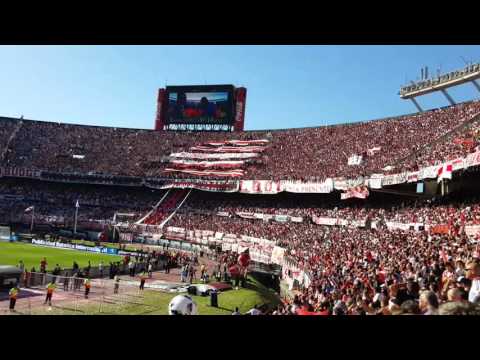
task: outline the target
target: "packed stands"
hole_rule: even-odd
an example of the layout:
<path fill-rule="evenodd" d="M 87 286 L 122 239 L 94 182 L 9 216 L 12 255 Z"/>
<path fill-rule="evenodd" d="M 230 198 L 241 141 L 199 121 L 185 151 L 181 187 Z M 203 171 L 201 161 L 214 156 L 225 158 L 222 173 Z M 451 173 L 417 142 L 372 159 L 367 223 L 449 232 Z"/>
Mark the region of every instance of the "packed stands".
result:
<path fill-rule="evenodd" d="M 187 133 L 74 125 L 46 122 L 23 120 L 23 124 L 9 143 L 2 166 L 29 168 L 59 173 L 94 174 L 159 178 L 164 177 L 192 177 L 192 174 L 164 173 L 172 153 L 186 152 L 205 143 L 232 140 L 251 140 L 266 139 L 270 141 L 259 158 L 245 168 L 242 178 L 249 179 L 322 180 L 329 177 L 351 177 L 380 171 L 390 165 L 399 172 L 404 166 L 401 160 L 473 119 L 480 111 L 480 102 L 470 102 L 417 114 L 351 124 L 311 128 L 268 131 L 250 131 L 238 133 Z M 11 134 L 15 126 L 15 120 L 0 119 L 2 131 Z M 362 156 L 363 160 L 359 165 L 348 165 L 348 159 L 353 155 Z M 218 178 L 213 174 L 205 178 Z M 457 151 L 453 148 L 447 151 Z"/>

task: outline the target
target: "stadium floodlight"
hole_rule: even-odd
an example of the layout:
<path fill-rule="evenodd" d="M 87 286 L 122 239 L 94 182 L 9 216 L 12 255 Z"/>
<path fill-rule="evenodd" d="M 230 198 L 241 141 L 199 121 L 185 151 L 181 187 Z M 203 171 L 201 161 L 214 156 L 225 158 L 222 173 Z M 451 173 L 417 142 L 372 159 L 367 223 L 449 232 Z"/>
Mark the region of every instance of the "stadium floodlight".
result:
<path fill-rule="evenodd" d="M 464 84 L 464 83 L 471 82 L 479 92 L 480 90 L 480 85 L 475 81 L 480 78 L 480 63 L 474 64 L 470 64 L 462 57 L 461 57 L 467 66 L 467 68 L 458 69 L 442 75 L 441 72 L 441 64 L 437 71 L 437 77 L 433 79 L 427 79 L 428 75 L 428 67 L 422 68 L 422 75 L 425 79 L 414 81 L 410 81 L 410 85 L 402 86 L 400 93 L 400 98 L 411 100 L 417 108 L 419 110 L 421 110 L 415 98 L 421 96 L 431 93 L 440 91 L 451 105 L 455 105 L 455 102 L 451 96 L 446 90 L 449 88 Z"/>

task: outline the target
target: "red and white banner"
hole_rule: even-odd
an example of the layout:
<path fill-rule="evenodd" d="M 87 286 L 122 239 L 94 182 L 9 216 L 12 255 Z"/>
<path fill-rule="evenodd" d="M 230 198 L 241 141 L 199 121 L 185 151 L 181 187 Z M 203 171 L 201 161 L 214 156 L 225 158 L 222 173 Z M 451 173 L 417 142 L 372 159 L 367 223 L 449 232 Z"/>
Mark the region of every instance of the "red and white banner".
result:
<path fill-rule="evenodd" d="M 233 159 L 250 159 L 258 157 L 261 154 L 257 153 L 230 153 L 208 154 L 199 153 L 183 152 L 175 153 L 170 154 L 170 157 L 175 158 L 191 159 L 202 160 L 211 160 L 216 159 L 220 160 Z"/>
<path fill-rule="evenodd" d="M 459 158 L 452 160 L 448 162 L 448 163 L 452 165 L 452 171 L 456 171 L 464 168 L 465 166 L 465 159 L 463 158 Z"/>
<path fill-rule="evenodd" d="M 438 179 L 437 177 L 437 182 L 441 182 L 444 179 L 452 179 L 452 174 L 453 168 L 452 164 L 444 164 L 440 166 L 437 171 Z"/>
<path fill-rule="evenodd" d="M 369 196 L 369 192 L 367 187 L 365 186 L 356 186 L 358 187 L 351 188 L 346 191 L 346 192 L 341 194 L 341 199 L 343 200 L 351 198 L 356 198 L 365 199 Z"/>
<path fill-rule="evenodd" d="M 190 148 L 190 151 L 194 151 L 212 153 L 245 153 L 258 152 L 262 152 L 267 148 L 260 146 L 246 146 L 242 147 L 234 146 L 222 146 L 218 147 L 202 146 L 195 146 Z"/>
<path fill-rule="evenodd" d="M 246 163 L 243 161 L 201 161 L 179 160 L 173 160 L 170 162 L 175 168 L 182 169 L 237 169 L 243 166 Z"/>
<path fill-rule="evenodd" d="M 163 171 L 166 173 L 173 172 L 177 172 L 198 176 L 209 176 L 230 177 L 240 177 L 244 175 L 244 171 L 242 170 L 220 171 L 208 170 L 210 171 L 204 170 L 206 171 L 184 170 L 171 168 L 167 168 Z"/>
<path fill-rule="evenodd" d="M 239 187 L 239 192 L 243 193 L 258 194 L 276 194 L 282 191 L 280 182 L 273 181 L 267 180 L 241 180 Z"/>

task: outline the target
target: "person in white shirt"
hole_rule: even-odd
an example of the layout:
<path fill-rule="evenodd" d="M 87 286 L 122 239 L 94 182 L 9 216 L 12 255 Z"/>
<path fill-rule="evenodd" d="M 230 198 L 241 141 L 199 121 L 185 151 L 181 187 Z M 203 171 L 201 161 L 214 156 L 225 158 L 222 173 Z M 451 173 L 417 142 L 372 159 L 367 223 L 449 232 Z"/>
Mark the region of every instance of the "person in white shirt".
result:
<path fill-rule="evenodd" d="M 419 299 L 419 305 L 420 309 L 424 315 L 438 315 L 438 310 L 439 304 L 437 296 L 433 291 L 429 291 L 427 290 L 421 293 Z"/>
<path fill-rule="evenodd" d="M 480 263 L 475 262 L 471 262 L 469 263 L 468 263 L 466 268 L 467 274 L 467 278 L 471 279 L 471 285 L 468 298 L 468 301 L 473 303 L 480 294 Z"/>
<path fill-rule="evenodd" d="M 258 308 L 256 304 L 253 308 L 246 313 L 248 315 L 261 315 L 262 313 Z"/>

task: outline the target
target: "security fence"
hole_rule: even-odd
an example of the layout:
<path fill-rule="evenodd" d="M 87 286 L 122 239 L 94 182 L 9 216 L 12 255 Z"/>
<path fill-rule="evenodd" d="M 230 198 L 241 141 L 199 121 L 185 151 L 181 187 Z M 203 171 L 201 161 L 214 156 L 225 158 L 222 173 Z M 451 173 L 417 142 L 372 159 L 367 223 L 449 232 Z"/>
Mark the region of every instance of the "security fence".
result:
<path fill-rule="evenodd" d="M 137 277 L 131 280 L 124 277 L 117 282 L 107 278 L 88 279 L 77 276 L 63 276 L 44 273 L 31 273 L 28 278 L 22 280 L 14 312 L 9 310 L 9 302 L 1 300 L 7 300 L 8 294 L 4 294 L 0 300 L 0 315 L 12 314 L 25 315 L 58 314 L 83 315 L 100 314 L 114 314 L 118 313 L 127 307 L 133 307 L 138 312 L 149 306 L 145 303 L 143 291 L 139 287 L 140 283 Z M 52 287 L 54 283 L 51 302 L 47 300 L 47 286 Z M 90 285 L 87 292 L 87 281 Z"/>

